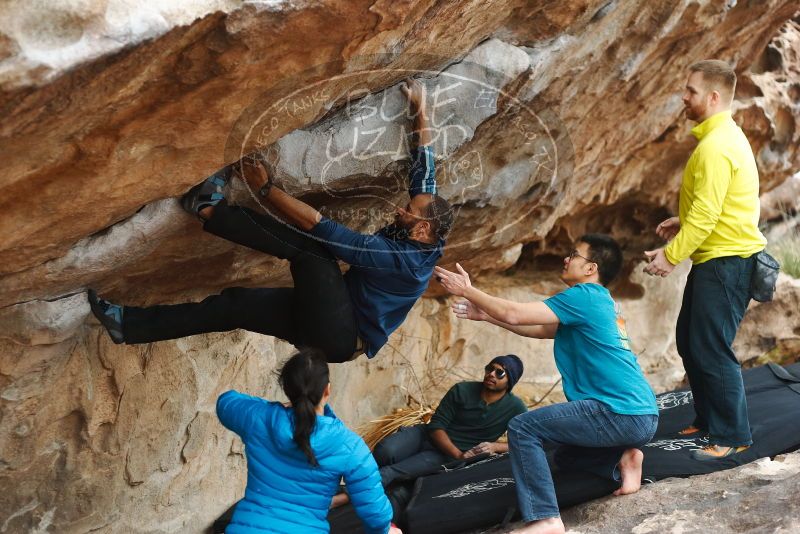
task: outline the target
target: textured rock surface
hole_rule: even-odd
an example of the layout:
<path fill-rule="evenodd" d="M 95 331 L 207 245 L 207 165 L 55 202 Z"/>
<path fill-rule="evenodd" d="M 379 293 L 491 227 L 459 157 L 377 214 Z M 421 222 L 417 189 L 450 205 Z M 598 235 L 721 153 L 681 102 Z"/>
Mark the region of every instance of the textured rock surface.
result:
<path fill-rule="evenodd" d="M 603 499 L 571 509 L 563 518 L 571 534 L 599 534 L 611 532 L 636 534 L 721 532 L 728 533 L 775 533 L 786 534 L 797 531 L 800 526 L 800 501 L 796 497 L 800 484 L 800 453 L 796 452 L 771 459 L 767 458 L 735 469 L 684 479 L 668 479 L 645 487 L 638 493 L 630 496 Z"/>
<path fill-rule="evenodd" d="M 319 190 L 307 177 L 327 155 L 326 142 L 353 130 L 346 101 L 370 91 L 390 105 L 397 100 L 395 82 L 420 70 L 447 94 L 447 77 L 436 73 L 472 51 L 479 44 L 509 50 L 489 57 L 475 50 L 472 57 L 506 76 L 498 112 L 486 118 L 480 101 L 461 100 L 455 126 L 465 137 L 448 159 L 479 170 L 479 188 L 464 184 L 444 190 L 463 204 L 449 259 L 469 259 L 480 253 L 535 241 L 544 250 L 561 252 L 567 239 L 587 227 L 615 231 L 638 248 L 646 243 L 641 232 L 674 206 L 681 168 L 692 143 L 681 113 L 680 96 L 688 63 L 712 55 L 734 61 L 752 83 L 737 115 L 757 148 L 765 190 L 779 183 L 798 165 L 796 115 L 798 26 L 789 22 L 765 53 L 764 46 L 797 6 L 789 0 L 753 4 L 600 2 L 589 0 L 533 6 L 513 2 L 415 3 L 248 4 L 225 14 L 219 11 L 104 58 L 75 66 L 43 86 L 12 84 L 0 96 L 4 119 L 0 132 L 5 167 L 0 232 L 0 305 L 58 296 L 88 285 L 141 301 L 199 295 L 231 283 L 250 284 L 278 281 L 286 272 L 269 261 L 201 236 L 195 222 L 161 199 L 176 196 L 246 150 L 276 146 L 291 149 L 307 138 L 305 165 L 289 165 L 300 151 L 286 155 L 287 186 L 298 191 Z M 364 148 L 367 157 L 350 156 L 332 175 L 332 188 L 344 192 L 354 184 L 386 188 L 396 175 L 378 153 L 397 145 L 389 134 L 371 146 L 373 135 L 342 148 Z M 349 222 L 366 229 L 377 221 L 360 219 L 358 209 L 385 212 L 387 203 L 373 198 L 335 199 L 325 205 Z M 5 77 L 22 80 L 34 70 L 12 62 Z M 391 132 L 409 124 L 405 118 L 387 118 L 383 125 Z M 135 212 L 147 203 L 160 217 Z M 131 43 L 152 35 L 131 30 Z M 205 268 L 182 275 L 202 258 Z M 195 11 L 169 20 L 185 23 Z M 747 67 L 756 62 L 759 73 L 748 74 Z M 333 128 L 320 136 L 323 124 Z"/>
<path fill-rule="evenodd" d="M 625 279 L 616 286 L 641 363 L 656 389 L 668 389 L 682 378 L 672 332 L 686 267 L 664 282 L 640 274 L 639 251 L 654 244 L 650 228 L 675 207 L 681 168 L 693 144 L 679 102 L 688 63 L 716 56 L 734 62 L 741 79 L 736 116 L 752 140 L 766 191 L 798 170 L 799 33 L 794 0 L 755 2 L 476 1 L 173 2 L 165 9 L 111 0 L 92 2 L 6 2 L 0 17 L 0 156 L 3 160 L 0 246 L 0 532 L 197 532 L 242 494 L 244 461 L 241 446 L 213 417 L 215 396 L 230 388 L 279 399 L 272 370 L 292 350 L 287 344 L 244 332 L 202 336 L 138 347 L 114 346 L 88 316 L 82 290 L 90 286 L 128 303 L 149 303 L 196 299 L 229 285 L 275 285 L 289 282 L 286 266 L 204 234 L 173 198 L 250 149 L 263 150 L 284 185 L 355 228 L 376 227 L 400 196 L 409 126 L 396 84 L 410 74 L 423 77 L 435 104 L 439 177 L 443 193 L 461 208 L 445 262 L 462 261 L 483 287 L 517 300 L 536 298 L 560 288 L 551 271 L 574 237 L 587 230 L 612 232 L 622 240 L 630 257 Z M 538 400 L 557 380 L 548 342 L 512 337 L 481 324 L 455 322 L 434 287 L 377 358 L 334 368 L 335 408 L 348 424 L 359 424 L 413 398 L 433 403 L 453 381 L 477 376 L 486 356 L 513 351 L 523 356 L 529 370 L 519 392 Z M 784 280 L 778 303 L 753 307 L 736 346 L 746 360 L 797 334 L 797 283 Z M 233 198 L 248 202 L 247 192 L 234 183 Z"/>
<path fill-rule="evenodd" d="M 769 220 L 778 220 L 784 218 L 790 217 L 792 213 L 797 213 L 800 209 L 800 172 L 787 180 L 778 187 L 761 196 L 761 213 L 762 219 Z"/>
<path fill-rule="evenodd" d="M 752 302 L 735 340 L 734 349 L 741 361 L 754 360 L 750 363 L 765 363 L 757 358 L 768 354 L 778 347 L 778 352 L 774 354 L 776 360 L 785 360 L 785 364 L 791 362 L 786 357 L 800 358 L 800 317 L 800 280 L 780 275 L 776 291 L 777 297 L 773 302 L 765 303 Z M 789 351 L 789 347 L 795 347 L 794 351 Z M 793 353 L 780 354 L 788 351 Z"/>

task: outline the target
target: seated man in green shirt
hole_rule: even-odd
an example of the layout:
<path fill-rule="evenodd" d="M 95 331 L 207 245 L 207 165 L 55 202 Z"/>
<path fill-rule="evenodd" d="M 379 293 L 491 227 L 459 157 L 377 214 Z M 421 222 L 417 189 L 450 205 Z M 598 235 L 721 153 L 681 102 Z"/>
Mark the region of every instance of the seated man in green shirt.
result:
<path fill-rule="evenodd" d="M 466 459 L 479 454 L 508 452 L 508 444 L 496 441 L 506 432 L 509 421 L 516 416 L 527 411 L 525 404 L 510 391 L 523 374 L 523 364 L 515 354 L 494 357 L 485 367 L 485 374 L 482 382 L 473 381 L 456 383 L 443 397 L 429 423 L 402 428 L 376 445 L 373 454 L 378 465 L 384 487 L 397 479 L 409 480 L 437 471 L 441 465 L 459 459 Z M 333 506 L 337 506 L 347 501 L 346 495 L 341 494 L 334 498 Z"/>
<path fill-rule="evenodd" d="M 402 428 L 396 433 L 386 438 L 375 447 L 373 454 L 380 468 L 381 477 L 384 487 L 397 478 L 412 479 L 434 471 L 442 464 L 457 459 L 465 459 L 478 454 L 508 452 L 508 444 L 495 441 L 506 432 L 509 421 L 515 416 L 527 411 L 524 403 L 510 391 L 523 373 L 523 365 L 517 355 L 497 356 L 487 364 L 483 382 L 461 382 L 454 385 L 442 399 L 428 424 Z"/>

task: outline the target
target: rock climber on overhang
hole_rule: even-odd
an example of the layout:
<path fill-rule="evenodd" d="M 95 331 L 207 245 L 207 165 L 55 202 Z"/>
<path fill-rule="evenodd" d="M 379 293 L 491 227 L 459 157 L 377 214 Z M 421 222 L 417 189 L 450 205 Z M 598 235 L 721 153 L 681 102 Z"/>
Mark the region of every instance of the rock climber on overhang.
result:
<path fill-rule="evenodd" d="M 415 119 L 414 130 L 419 143 L 413 148 L 408 204 L 396 209 L 394 222 L 372 235 L 356 233 L 343 225 L 322 216 L 315 208 L 293 197 L 274 185 L 263 162 L 254 158 L 244 158 L 237 171 L 260 202 L 267 201 L 291 224 L 284 223 L 271 216 L 228 203 L 223 190 L 232 174 L 227 167 L 191 189 L 180 201 L 185 210 L 200 217 L 205 231 L 241 245 L 289 261 L 294 287 L 264 288 L 228 288 L 199 302 L 145 307 L 122 306 L 99 298 L 94 290 L 87 292 L 92 311 L 116 343 L 136 344 L 178 338 L 196 334 L 243 329 L 280 338 L 296 345 L 322 349 L 330 362 L 346 362 L 365 352 L 369 358 L 375 356 L 427 287 L 453 221 L 453 210 L 446 200 L 437 195 L 432 138 L 426 106 L 426 90 L 420 82 L 411 79 L 401 85 Z M 336 260 L 350 264 L 350 269 L 343 276 Z"/>

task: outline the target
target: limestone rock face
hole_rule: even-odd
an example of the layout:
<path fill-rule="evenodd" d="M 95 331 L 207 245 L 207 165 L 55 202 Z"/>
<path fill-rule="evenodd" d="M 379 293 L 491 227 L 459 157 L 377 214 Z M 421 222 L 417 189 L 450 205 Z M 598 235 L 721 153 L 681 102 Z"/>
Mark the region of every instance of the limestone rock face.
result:
<path fill-rule="evenodd" d="M 3 379 L 0 447 L 3 470 L 0 476 L 2 524 L 6 532 L 197 532 L 212 520 L 222 501 L 233 502 L 243 488 L 244 459 L 241 442 L 219 424 L 213 408 L 217 395 L 230 388 L 276 397 L 277 387 L 271 373 L 278 358 L 288 355 L 289 346 L 275 347 L 271 339 L 239 332 L 223 336 L 206 336 L 149 346 L 121 348 L 111 345 L 108 337 L 96 327 L 83 326 L 73 338 L 57 343 L 28 347 L 22 354 L 13 342 L 3 342 L 0 363 Z"/>
<path fill-rule="evenodd" d="M 665 281 L 643 276 L 640 251 L 658 244 L 652 228 L 676 208 L 681 169 L 694 144 L 680 102 L 688 64 L 710 56 L 732 61 L 740 77 L 735 116 L 752 141 L 765 191 L 778 186 L 799 168 L 800 36 L 795 0 L 768 0 L 763 2 L 554 0 L 444 1 L 178 1 L 161 7 L 122 0 L 43 2 L 14 1 L 0 7 L 0 186 L 0 532 L 197 532 L 241 495 L 245 480 L 243 446 L 213 415 L 216 396 L 231 387 L 268 398 L 281 398 L 272 372 L 293 349 L 286 343 L 240 331 L 137 346 L 114 346 L 88 312 L 84 291 L 89 286 L 122 303 L 147 304 L 197 299 L 228 286 L 277 286 L 291 283 L 286 264 L 204 234 L 195 219 L 182 212 L 175 198 L 216 170 L 252 152 L 260 152 L 283 187 L 360 232 L 374 230 L 403 202 L 411 121 L 397 83 L 410 76 L 424 80 L 432 105 L 440 192 L 459 209 L 443 264 L 460 261 L 488 291 L 519 300 L 541 298 L 561 288 L 553 272 L 576 236 L 587 231 L 613 233 L 627 249 L 624 278 L 614 286 L 643 368 L 657 391 L 671 388 L 683 378 L 672 334 L 687 266 Z M 549 342 L 525 339 L 451 317 L 448 300 L 433 286 L 377 357 L 333 368 L 334 409 L 350 425 L 360 424 L 410 400 L 432 404 L 457 380 L 477 378 L 487 358 L 515 351 L 528 368 L 518 391 L 535 402 L 561 399 Z M 753 307 L 737 343 L 740 358 L 752 358 L 797 334 L 796 283 L 785 281 L 776 304 Z M 231 199 L 260 209 L 237 180 L 229 192 Z"/>
<path fill-rule="evenodd" d="M 767 458 L 734 469 L 686 479 L 669 479 L 643 487 L 639 493 L 621 498 L 607 498 L 573 508 L 564 515 L 567 532 L 575 534 L 599 534 L 609 532 L 629 532 L 634 534 L 724 532 L 749 533 L 753 534 L 766 532 L 787 533 L 796 531 L 800 525 L 800 501 L 793 497 L 800 488 L 800 453 L 796 452 L 771 459 Z"/>
<path fill-rule="evenodd" d="M 78 4 L 52 13 L 53 21 L 14 2 L 2 30 L 9 56 L 3 63 L 1 151 L 5 166 L 0 237 L 0 305 L 54 298 L 90 285 L 112 294 L 143 302 L 200 295 L 230 284 L 261 284 L 285 279 L 285 267 L 201 235 L 195 222 L 167 200 L 243 154 L 259 149 L 275 156 L 275 169 L 292 192 L 328 192 L 319 205 L 364 231 L 378 224 L 394 206 L 394 198 L 383 194 L 397 182 L 402 130 L 409 131 L 395 83 L 410 75 L 422 77 L 438 97 L 436 130 L 445 194 L 461 207 L 447 260 L 469 260 L 484 252 L 535 241 L 544 251 L 558 251 L 582 229 L 613 230 L 637 247 L 654 244 L 642 234 L 675 206 L 681 169 L 693 143 L 682 115 L 680 98 L 688 64 L 706 56 L 734 61 L 744 81 L 737 117 L 754 142 L 766 190 L 786 179 L 797 166 L 797 23 L 788 21 L 797 6 L 788 0 L 748 4 L 573 1 L 532 6 L 508 0 L 491 3 L 333 2 L 329 4 L 206 2 L 171 13 L 139 12 L 117 0 L 80 19 Z M 113 51 L 98 44 L 96 35 L 117 36 L 118 18 L 135 21 L 121 51 L 92 60 L 95 54 Z M 36 47 L 20 28 L 33 28 L 43 47 L 63 51 L 62 56 L 34 54 Z M 61 50 L 70 39 L 87 46 Z M 349 195 L 355 185 L 373 194 Z"/>
<path fill-rule="evenodd" d="M 783 363 L 790 363 L 800 357 L 800 321 L 797 316 L 800 311 L 800 281 L 781 274 L 776 289 L 776 297 L 772 302 L 764 303 L 752 302 L 743 321 L 734 344 L 734 348 L 740 360 L 756 364 L 765 362 L 757 359 L 763 355 L 775 356 L 771 360 Z M 775 354 L 768 354 L 776 350 Z"/>
<path fill-rule="evenodd" d="M 773 220 L 792 219 L 791 214 L 799 212 L 800 202 L 800 172 L 789 178 L 776 188 L 766 193 L 761 196 L 761 215 L 763 220 Z"/>

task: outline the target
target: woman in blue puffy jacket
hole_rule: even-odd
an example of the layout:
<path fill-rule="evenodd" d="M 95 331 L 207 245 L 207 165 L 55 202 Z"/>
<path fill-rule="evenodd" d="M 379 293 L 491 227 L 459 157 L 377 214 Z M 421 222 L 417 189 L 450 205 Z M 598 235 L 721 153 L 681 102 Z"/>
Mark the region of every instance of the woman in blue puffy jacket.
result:
<path fill-rule="evenodd" d="M 329 372 L 325 357 L 316 350 L 304 349 L 289 359 L 280 372 L 280 383 L 290 402 L 289 406 L 232 391 L 225 392 L 217 400 L 217 414 L 223 425 L 238 434 L 244 443 L 248 467 L 247 484 L 244 497 L 237 504 L 225 533 L 328 533 L 330 528 L 327 519 L 331 499 L 338 491 L 340 480 L 344 478 L 352 502 L 368 533 L 401 534 L 391 523 L 392 508 L 384 492 L 376 463 L 364 441 L 341 422 L 326 403 L 330 395 Z"/>

